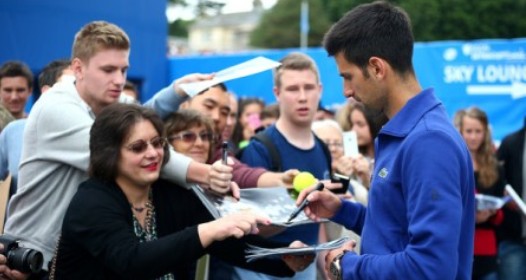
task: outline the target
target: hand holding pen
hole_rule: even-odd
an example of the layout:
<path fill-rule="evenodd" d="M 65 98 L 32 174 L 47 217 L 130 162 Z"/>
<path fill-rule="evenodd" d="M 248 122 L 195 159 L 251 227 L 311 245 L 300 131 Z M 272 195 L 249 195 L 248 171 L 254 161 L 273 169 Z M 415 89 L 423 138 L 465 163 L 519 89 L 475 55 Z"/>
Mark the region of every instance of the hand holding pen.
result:
<path fill-rule="evenodd" d="M 223 165 L 228 165 L 228 141 L 224 141 L 221 146 L 221 161 Z M 227 193 L 237 200 L 241 199 L 240 198 L 240 195 L 239 188 L 235 182 L 229 181 L 230 191 Z"/>
<path fill-rule="evenodd" d="M 224 141 L 221 146 L 221 159 L 223 164 L 226 165 L 227 165 L 228 159 L 228 142 L 226 141 Z"/>
<path fill-rule="evenodd" d="M 311 219 L 317 222 L 324 218 L 332 218 L 340 209 L 342 204 L 341 200 L 337 195 L 330 191 L 322 188 L 320 191 L 315 191 L 321 183 L 316 184 L 318 185 L 302 190 L 298 196 L 296 203 L 299 207 L 303 204 L 305 200 L 309 201 L 305 203 L 304 210 L 305 215 Z"/>
<path fill-rule="evenodd" d="M 309 199 L 305 197 L 305 199 L 303 199 L 299 205 L 293 212 L 290 216 L 287 222 L 288 223 L 290 223 L 293 219 L 297 217 L 301 211 L 302 211 L 307 207 L 310 202 L 310 200 Z M 315 191 L 321 191 L 324 189 L 324 185 L 322 182 L 318 182 L 315 188 L 309 191 L 307 195 Z M 299 197 L 298 200 L 299 202 Z"/>
<path fill-rule="evenodd" d="M 239 188 L 235 182 L 231 181 L 233 177 L 233 173 L 232 158 L 228 163 L 228 150 L 226 149 L 221 150 L 221 155 L 211 166 L 209 173 L 209 187 L 208 189 L 210 192 L 219 196 L 223 196 L 228 194 L 235 198 L 239 200 Z"/>

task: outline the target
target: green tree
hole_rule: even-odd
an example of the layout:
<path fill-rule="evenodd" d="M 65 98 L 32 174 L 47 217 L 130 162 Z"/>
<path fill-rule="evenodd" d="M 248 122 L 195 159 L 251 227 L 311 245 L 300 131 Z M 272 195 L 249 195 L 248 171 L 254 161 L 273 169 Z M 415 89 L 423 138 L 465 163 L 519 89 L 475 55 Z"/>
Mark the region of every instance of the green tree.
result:
<path fill-rule="evenodd" d="M 188 28 L 191 23 L 193 23 L 193 20 L 189 21 L 187 21 L 180 19 L 178 19 L 171 23 L 168 23 L 168 32 L 170 36 L 181 37 L 188 37 Z"/>
<path fill-rule="evenodd" d="M 273 8 L 264 13 L 259 24 L 251 34 L 250 39 L 251 45 L 255 47 L 268 48 L 285 48 L 298 47 L 300 43 L 300 19 L 301 1 L 295 0 L 279 0 Z M 322 0 L 309 0 L 309 23 L 308 46 L 320 46 L 325 33 L 331 25 L 326 11 L 323 6 Z"/>
<path fill-rule="evenodd" d="M 526 36 L 526 22 L 521 19 L 526 10 L 526 0 L 434 0 L 430 1 L 412 0 L 400 0 L 400 5 L 407 11 L 411 18 L 416 41 L 464 39 L 497 38 L 505 38 L 522 37 Z"/>
<path fill-rule="evenodd" d="M 322 4 L 328 15 L 330 22 L 334 23 L 340 19 L 344 14 L 356 6 L 365 3 L 372 2 L 369 0 L 340 0 L 336 1 L 332 0 L 322 0 Z"/>
<path fill-rule="evenodd" d="M 490 38 L 509 38 L 526 37 L 526 21 L 522 20 L 522 16 L 526 13 L 526 0 L 421 0 L 391 0 L 390 2 L 400 6 L 405 9 L 411 18 L 415 41 L 454 40 L 464 40 Z M 257 46 L 270 47 L 274 45 L 263 41 L 265 37 L 273 41 L 288 40 L 283 37 L 284 30 L 273 30 L 277 29 L 288 29 L 297 28 L 298 17 L 292 17 L 291 2 L 295 2 L 297 7 L 301 1 L 279 0 L 277 4 L 269 11 L 274 15 L 265 17 L 265 26 L 259 29 L 254 42 L 255 44 L 257 37 L 261 38 Z M 360 4 L 372 2 L 372 0 L 310 0 L 311 7 L 311 29 L 317 22 L 327 19 L 331 24 L 335 22 L 350 10 Z M 321 42 L 309 36 L 309 45 Z M 321 9 L 314 12 L 312 6 L 321 3 Z M 296 37 L 286 46 L 297 46 Z M 279 24 L 272 24 L 270 17 L 282 19 L 271 19 Z M 266 37 L 265 32 L 271 33 L 271 37 Z M 320 13 L 326 13 L 323 17 Z M 316 22 L 312 22 L 314 16 Z M 295 12 L 300 10 L 296 8 Z M 289 11 L 280 11 L 284 9 Z"/>

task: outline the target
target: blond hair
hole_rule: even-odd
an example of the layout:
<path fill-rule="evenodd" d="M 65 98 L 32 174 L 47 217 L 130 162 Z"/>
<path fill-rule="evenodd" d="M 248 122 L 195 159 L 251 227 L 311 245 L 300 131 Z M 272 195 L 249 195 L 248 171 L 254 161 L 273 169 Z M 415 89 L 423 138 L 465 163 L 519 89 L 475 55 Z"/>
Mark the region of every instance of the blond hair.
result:
<path fill-rule="evenodd" d="M 318 68 L 314 60 L 309 56 L 305 54 L 298 52 L 292 52 L 280 60 L 281 65 L 276 68 L 274 72 L 274 85 L 279 88 L 281 85 L 281 77 L 284 70 L 296 70 L 294 71 L 308 70 L 312 71 L 315 75 L 318 83 L 320 83 L 320 76 Z"/>
<path fill-rule="evenodd" d="M 458 123 L 460 132 L 462 133 L 463 127 L 464 117 L 469 117 L 477 120 L 482 124 L 484 131 L 484 138 L 480 146 L 475 153 L 474 157 L 478 167 L 479 176 L 478 181 L 482 187 L 491 187 L 498 179 L 498 163 L 495 154 L 488 118 L 485 112 L 476 107 L 470 107 L 459 113 L 458 119 L 459 123 Z"/>
<path fill-rule="evenodd" d="M 130 40 L 126 33 L 119 27 L 111 23 L 103 21 L 94 21 L 85 25 L 81 30 L 76 33 L 72 49 L 72 59 L 77 58 L 83 61 L 87 61 L 99 51 L 108 49 L 129 50 L 130 48 Z"/>
<path fill-rule="evenodd" d="M 342 134 L 343 134 L 343 131 L 339 123 L 334 120 L 330 119 L 326 119 L 322 120 L 314 121 L 311 126 L 312 130 L 316 130 L 320 128 L 328 127 L 332 127 L 336 129 Z"/>

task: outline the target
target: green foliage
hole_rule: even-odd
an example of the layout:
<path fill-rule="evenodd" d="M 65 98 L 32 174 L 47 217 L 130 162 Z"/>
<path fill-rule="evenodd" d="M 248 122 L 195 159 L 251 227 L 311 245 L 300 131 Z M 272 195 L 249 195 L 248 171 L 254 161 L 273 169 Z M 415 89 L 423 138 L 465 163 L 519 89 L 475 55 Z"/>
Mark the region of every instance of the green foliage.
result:
<path fill-rule="evenodd" d="M 285 48 L 298 47 L 300 43 L 300 19 L 301 1 L 295 0 L 279 0 L 273 8 L 265 12 L 258 27 L 252 32 L 250 37 L 251 45 L 255 47 L 268 48 Z M 330 22 L 326 12 L 323 7 L 322 0 L 309 0 L 309 23 L 308 46 L 320 46 L 324 35 L 330 26 Z"/>
<path fill-rule="evenodd" d="M 193 21 L 187 21 L 179 19 L 178 19 L 171 23 L 168 23 L 168 30 L 169 36 L 182 37 L 187 38 L 188 36 L 188 28 L 191 23 L 193 23 Z"/>
<path fill-rule="evenodd" d="M 414 34 L 416 41 L 446 40 L 465 40 L 487 38 L 509 38 L 522 37 L 526 36 L 526 22 L 520 19 L 526 11 L 526 0 L 430 0 L 426 1 L 416 0 L 399 0 L 399 5 L 405 9 L 411 17 Z"/>
<path fill-rule="evenodd" d="M 323 6 L 327 13 L 330 21 L 334 23 L 339 19 L 347 12 L 356 6 L 365 3 L 372 2 L 368 0 L 340 0 L 336 1 L 332 0 L 322 0 Z"/>
<path fill-rule="evenodd" d="M 170 3 L 183 5 L 187 5 L 186 0 L 169 0 Z"/>
<path fill-rule="evenodd" d="M 526 12 L 526 0 L 403 0 L 392 0 L 391 2 L 404 8 L 410 16 L 416 41 L 453 40 L 465 40 L 487 38 L 509 38 L 526 37 L 526 21 L 521 18 Z M 259 26 L 251 35 L 251 42 L 253 46 L 267 48 L 276 48 L 297 47 L 299 43 L 299 26 L 300 0 L 279 0 L 275 6 L 265 14 Z M 310 21 L 309 46 L 319 46 L 324 34 L 329 28 L 331 24 L 335 22 L 347 12 L 359 4 L 373 2 L 369 0 L 309 0 L 310 10 L 309 17 Z"/>

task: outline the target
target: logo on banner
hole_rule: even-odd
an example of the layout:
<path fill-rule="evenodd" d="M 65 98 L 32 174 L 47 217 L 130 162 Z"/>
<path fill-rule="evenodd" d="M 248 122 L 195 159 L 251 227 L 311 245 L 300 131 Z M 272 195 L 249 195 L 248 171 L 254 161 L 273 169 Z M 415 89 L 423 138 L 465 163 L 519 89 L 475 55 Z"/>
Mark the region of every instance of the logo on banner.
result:
<path fill-rule="evenodd" d="M 446 84 L 466 84 L 466 93 L 470 95 L 509 95 L 514 99 L 521 98 L 526 96 L 526 52 L 521 48 L 513 50 L 493 50 L 490 44 L 484 44 L 469 43 L 462 45 L 459 49 L 452 47 L 446 48 L 443 53 L 443 59 L 449 64 L 444 67 L 444 75 L 443 79 Z"/>

